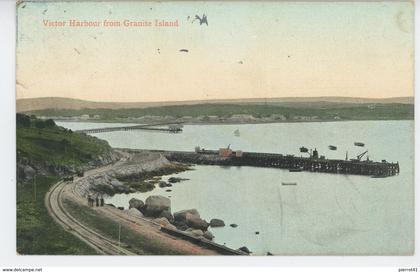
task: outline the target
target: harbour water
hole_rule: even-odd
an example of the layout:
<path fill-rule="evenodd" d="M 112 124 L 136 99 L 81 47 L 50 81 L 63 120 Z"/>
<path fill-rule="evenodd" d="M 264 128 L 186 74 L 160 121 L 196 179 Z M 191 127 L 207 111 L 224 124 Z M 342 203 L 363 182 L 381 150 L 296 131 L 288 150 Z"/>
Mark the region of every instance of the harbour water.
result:
<path fill-rule="evenodd" d="M 141 131 L 132 131 L 101 133 L 94 135 L 106 140 L 114 147 L 192 151 L 196 145 L 208 149 L 217 149 L 231 144 L 232 149 L 237 150 L 301 155 L 299 147 L 315 148 L 328 158 L 344 159 L 347 151 L 350 159 L 368 149 L 370 159 L 376 161 L 385 160 L 400 163 L 400 175 L 386 178 L 302 172 L 292 173 L 282 169 L 242 167 L 194 166 L 194 170 L 172 175 L 188 179 L 169 188 L 156 188 L 152 192 L 116 195 L 107 199 L 108 203 L 128 207 L 128 202 L 133 196 L 143 200 L 149 195 L 159 194 L 171 197 L 172 211 L 190 208 L 196 208 L 204 219 L 219 218 L 225 221 L 226 227 L 211 229 L 217 242 L 235 248 L 245 245 L 257 255 L 264 255 L 268 252 L 281 255 L 407 255 L 414 252 L 414 121 L 353 121 L 347 122 L 255 124 L 233 125 L 185 125 L 183 133 L 175 134 Z M 120 124 L 80 123 L 58 122 L 61 126 L 73 129 L 81 129 L 124 125 Z M 354 142 L 364 142 L 366 147 L 354 147 Z M 337 146 L 337 150 L 329 150 L 328 145 Z M 231 222 L 237 224 L 237 228 L 230 227 Z M 297 183 L 286 186 L 281 183 Z M 164 176 L 164 181 L 171 176 Z"/>

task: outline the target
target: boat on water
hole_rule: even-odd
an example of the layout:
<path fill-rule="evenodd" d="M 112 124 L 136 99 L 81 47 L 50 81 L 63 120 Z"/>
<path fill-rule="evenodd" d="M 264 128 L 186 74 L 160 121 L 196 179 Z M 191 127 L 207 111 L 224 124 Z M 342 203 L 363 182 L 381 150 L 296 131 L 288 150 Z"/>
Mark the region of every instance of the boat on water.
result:
<path fill-rule="evenodd" d="M 240 137 L 238 136 L 240 136 L 240 132 L 237 128 L 234 132 L 234 136 Z"/>
<path fill-rule="evenodd" d="M 364 143 L 360 142 L 354 142 L 355 147 L 356 146 L 363 147 L 366 145 Z"/>
<path fill-rule="evenodd" d="M 307 148 L 303 146 L 301 147 L 300 148 L 300 152 L 304 153 L 308 152 L 308 148 Z"/>
<path fill-rule="evenodd" d="M 330 145 L 327 147 L 331 150 L 337 150 L 337 147 L 332 145 Z"/>
<path fill-rule="evenodd" d="M 283 187 L 284 186 L 287 186 L 294 185 L 294 186 L 298 184 L 295 182 L 282 182 Z"/>

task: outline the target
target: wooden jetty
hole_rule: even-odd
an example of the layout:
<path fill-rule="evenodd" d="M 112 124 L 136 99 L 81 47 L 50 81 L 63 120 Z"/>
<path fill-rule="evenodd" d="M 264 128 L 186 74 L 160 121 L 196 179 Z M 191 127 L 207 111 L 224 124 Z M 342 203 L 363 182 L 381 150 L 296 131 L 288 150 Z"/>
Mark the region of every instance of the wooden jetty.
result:
<path fill-rule="evenodd" d="M 150 124 L 129 126 L 113 127 L 94 128 L 90 129 L 76 130 L 75 132 L 79 133 L 83 133 L 90 134 L 108 132 L 121 131 L 140 130 L 144 130 L 161 132 L 178 133 L 182 132 L 182 127 L 179 125 L 182 123 L 159 123 L 157 124 Z M 169 125 L 168 128 L 164 128 L 156 127 L 157 126 L 163 126 L 165 125 Z"/>
<path fill-rule="evenodd" d="M 186 163 L 208 165 L 235 166 L 249 166 L 288 169 L 302 169 L 302 171 L 317 172 L 336 174 L 357 175 L 363 175 L 375 177 L 385 177 L 398 175 L 400 170 L 399 163 L 391 163 L 384 160 L 380 162 L 374 162 L 370 160 L 360 161 L 362 160 L 347 160 L 327 159 L 323 157 L 300 157 L 292 155 L 286 155 L 271 153 L 245 152 L 241 152 L 241 156 L 234 156 L 224 157 L 219 155 L 219 151 L 211 150 L 201 150 L 197 152 L 169 151 L 159 150 L 137 150 L 137 152 L 143 151 L 156 152 L 163 154 L 168 160 Z M 130 149 L 123 149 L 129 152 L 136 152 L 136 150 Z"/>

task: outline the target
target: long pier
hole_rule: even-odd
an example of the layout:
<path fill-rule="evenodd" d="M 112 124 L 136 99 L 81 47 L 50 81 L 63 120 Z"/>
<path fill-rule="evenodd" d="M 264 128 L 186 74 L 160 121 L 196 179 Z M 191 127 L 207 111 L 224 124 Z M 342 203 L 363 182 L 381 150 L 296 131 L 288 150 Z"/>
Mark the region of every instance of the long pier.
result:
<path fill-rule="evenodd" d="M 128 126 L 114 127 L 94 128 L 90 129 L 76 130 L 75 132 L 79 133 L 83 133 L 90 134 L 107 132 L 122 131 L 141 130 L 156 131 L 161 132 L 178 133 L 182 132 L 182 128 L 179 126 L 172 126 L 174 127 L 169 126 L 168 128 L 162 128 L 156 127 L 154 126 L 172 125 L 176 124 L 178 125 L 181 123 L 162 123 L 158 124 L 150 124 L 140 125 Z"/>
<path fill-rule="evenodd" d="M 218 151 L 212 150 L 208 150 L 196 152 L 170 151 L 158 150 L 141 150 L 123 149 L 129 152 L 139 152 L 144 151 L 161 153 L 169 160 L 178 162 L 205 165 L 238 166 L 249 166 L 288 169 L 291 171 L 303 171 L 329 173 L 334 174 L 357 175 L 363 175 L 375 177 L 385 177 L 397 175 L 400 173 L 399 163 L 387 162 L 384 160 L 381 162 L 374 162 L 370 160 L 361 161 L 355 160 L 342 160 L 307 157 L 299 157 L 292 155 L 286 155 L 271 153 L 243 152 L 240 157 L 232 156 L 226 157 L 220 156 Z"/>

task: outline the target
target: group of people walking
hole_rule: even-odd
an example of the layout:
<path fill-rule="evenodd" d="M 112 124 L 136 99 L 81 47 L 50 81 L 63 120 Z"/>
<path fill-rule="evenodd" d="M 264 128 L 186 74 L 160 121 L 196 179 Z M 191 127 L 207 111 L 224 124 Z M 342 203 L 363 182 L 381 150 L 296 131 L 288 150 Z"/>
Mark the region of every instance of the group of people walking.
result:
<path fill-rule="evenodd" d="M 104 206 L 104 200 L 102 194 L 100 197 L 96 196 L 96 198 L 94 198 L 90 195 L 88 195 L 88 206 L 90 207 L 94 207 L 96 203 L 96 207 L 102 206 L 100 207 Z"/>

